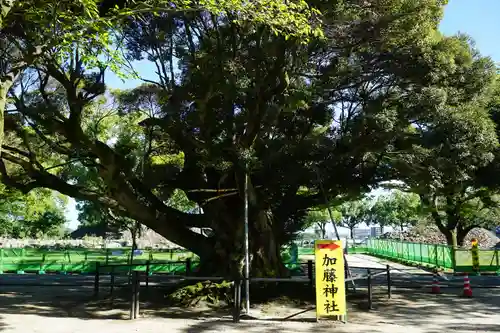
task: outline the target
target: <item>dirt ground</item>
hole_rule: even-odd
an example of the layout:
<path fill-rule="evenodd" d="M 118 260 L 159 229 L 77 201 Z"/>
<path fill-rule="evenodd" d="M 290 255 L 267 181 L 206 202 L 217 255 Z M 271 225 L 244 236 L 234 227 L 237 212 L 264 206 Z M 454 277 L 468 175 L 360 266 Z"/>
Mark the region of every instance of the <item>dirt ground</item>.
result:
<path fill-rule="evenodd" d="M 104 332 L 108 333 L 137 332 L 145 333 L 170 332 L 187 333 L 244 332 L 275 333 L 310 332 L 336 332 L 340 333 L 355 332 L 425 333 L 458 332 L 500 332 L 500 289 L 475 289 L 473 299 L 460 298 L 461 289 L 446 289 L 442 295 L 433 295 L 423 290 L 411 290 L 397 289 L 393 290 L 393 298 L 389 301 L 382 287 L 376 287 L 375 291 L 374 310 L 366 311 L 366 297 L 357 297 L 349 303 L 348 323 L 338 323 L 327 321 L 316 323 L 314 307 L 310 305 L 296 306 L 286 306 L 281 303 L 266 304 L 253 308 L 250 315 L 260 320 L 243 320 L 237 324 L 233 323 L 227 310 L 216 312 L 209 309 L 188 310 L 177 308 L 163 308 L 146 303 L 142 303 L 141 318 L 134 321 L 127 320 L 128 313 L 126 304 L 116 301 L 91 299 L 92 289 L 79 287 L 32 287 L 0 286 L 0 333 L 75 333 Z"/>

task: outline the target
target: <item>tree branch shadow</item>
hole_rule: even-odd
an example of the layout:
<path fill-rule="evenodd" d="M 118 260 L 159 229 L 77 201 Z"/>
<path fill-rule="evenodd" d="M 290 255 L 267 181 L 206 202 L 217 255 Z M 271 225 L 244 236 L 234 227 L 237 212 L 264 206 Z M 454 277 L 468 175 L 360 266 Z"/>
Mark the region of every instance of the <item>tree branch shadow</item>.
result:
<path fill-rule="evenodd" d="M 3 331 L 7 329 L 8 327 L 9 329 L 9 325 L 7 325 L 4 321 L 4 319 L 1 315 L 0 318 L 0 331 Z"/>
<path fill-rule="evenodd" d="M 153 288 L 149 290 L 150 298 L 145 290 L 141 290 L 141 318 L 197 319 L 195 323 L 186 328 L 183 332 L 192 333 L 222 331 L 232 329 L 243 332 L 302 332 L 306 330 L 313 330 L 317 332 L 331 332 L 334 327 L 336 332 L 369 331 L 375 333 L 387 332 L 389 327 L 391 332 L 406 332 L 410 327 L 418 329 L 414 332 L 438 333 L 451 331 L 463 333 L 472 331 L 491 332 L 500 332 L 500 289 L 473 289 L 474 297 L 467 299 L 461 297 L 462 290 L 458 288 L 442 289 L 443 293 L 439 295 L 430 294 L 429 290 L 393 288 L 393 299 L 388 299 L 385 286 L 381 284 L 373 287 L 373 310 L 367 310 L 367 289 L 360 285 L 356 294 L 348 296 L 348 324 L 322 320 L 317 324 L 313 303 L 300 301 L 293 304 L 285 297 L 272 303 L 263 303 L 255 302 L 251 312 L 254 317 L 234 324 L 230 315 L 232 310 L 228 307 L 185 308 L 166 306 L 163 293 Z M 33 315 L 51 317 L 72 317 L 87 320 L 118 319 L 128 319 L 129 311 L 129 293 L 126 289 L 115 290 L 115 299 L 108 298 L 109 289 L 100 289 L 104 298 L 92 298 L 92 286 L 73 287 L 69 286 L 48 287 L 30 286 L 12 286 L 0 285 L 0 314 Z M 7 328 L 0 315 L 0 331 Z"/>

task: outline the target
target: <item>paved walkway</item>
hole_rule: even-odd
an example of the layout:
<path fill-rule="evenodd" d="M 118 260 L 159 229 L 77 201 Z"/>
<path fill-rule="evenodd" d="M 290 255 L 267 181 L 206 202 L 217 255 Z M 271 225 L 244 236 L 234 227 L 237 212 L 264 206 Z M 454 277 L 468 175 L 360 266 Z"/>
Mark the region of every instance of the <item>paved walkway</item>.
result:
<path fill-rule="evenodd" d="M 19 304 L 8 309 L 2 308 L 0 314 L 0 332 L 5 333 L 78 333 L 99 332 L 114 333 L 131 332 L 152 333 L 161 332 L 184 333 L 217 333 L 221 332 L 236 333 L 296 333 L 300 332 L 337 333 L 355 333 L 359 332 L 382 333 L 437 333 L 448 332 L 463 333 L 480 332 L 487 333 L 500 332 L 500 293 L 483 290 L 476 293 L 473 299 L 465 299 L 454 293 L 445 293 L 437 296 L 426 293 L 396 289 L 392 300 L 379 295 L 375 297 L 374 308 L 371 312 L 350 305 L 349 322 L 345 324 L 328 321 L 322 321 L 318 323 L 310 322 L 315 316 L 314 311 L 304 311 L 304 309 L 278 306 L 256 309 L 252 309 L 252 315 L 269 320 L 242 321 L 238 324 L 233 324 L 228 317 L 208 317 L 202 314 L 183 319 L 180 313 L 169 312 L 169 309 L 155 311 L 155 317 L 148 317 L 133 321 L 111 319 L 127 314 L 103 310 L 91 312 L 89 308 L 71 308 L 67 306 L 64 311 L 58 308 L 50 308 L 34 304 L 32 300 L 24 303 L 19 299 Z M 13 294 L 2 294 L 0 300 L 10 297 L 17 297 Z M 297 314 L 293 318 L 285 319 L 292 314 Z"/>

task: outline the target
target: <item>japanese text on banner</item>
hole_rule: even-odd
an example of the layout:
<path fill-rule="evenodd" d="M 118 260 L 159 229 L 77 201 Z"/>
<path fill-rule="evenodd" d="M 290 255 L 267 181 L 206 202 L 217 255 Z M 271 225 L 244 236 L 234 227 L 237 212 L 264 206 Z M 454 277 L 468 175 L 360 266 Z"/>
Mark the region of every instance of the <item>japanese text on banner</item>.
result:
<path fill-rule="evenodd" d="M 338 241 L 317 240 L 315 243 L 315 264 L 316 272 L 315 276 L 316 284 L 316 307 L 317 317 L 341 316 L 345 315 L 346 311 L 345 274 L 343 251 L 342 242 Z"/>

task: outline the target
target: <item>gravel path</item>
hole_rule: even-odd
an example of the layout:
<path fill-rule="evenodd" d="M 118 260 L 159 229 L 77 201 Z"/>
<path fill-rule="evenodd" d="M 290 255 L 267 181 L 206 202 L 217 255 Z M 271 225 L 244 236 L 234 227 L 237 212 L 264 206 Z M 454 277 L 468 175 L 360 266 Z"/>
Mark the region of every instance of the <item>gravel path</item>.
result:
<path fill-rule="evenodd" d="M 369 312 L 363 309 L 363 301 L 357 305 L 350 303 L 349 322 L 345 324 L 326 321 L 314 323 L 315 314 L 313 309 L 305 307 L 292 307 L 275 304 L 270 304 L 253 309 L 251 315 L 262 320 L 243 321 L 238 324 L 233 324 L 229 316 L 209 316 L 204 311 L 196 312 L 173 308 L 149 311 L 144 307 L 142 318 L 135 321 L 120 320 L 127 317 L 127 310 L 103 310 L 103 307 L 79 302 L 85 297 L 83 292 L 74 290 L 70 294 L 61 295 L 61 289 L 39 288 L 19 288 L 15 290 L 11 287 L 7 290 L 0 290 L 0 333 L 75 333 L 104 332 L 108 333 L 137 332 L 145 333 L 170 332 L 184 333 L 247 332 L 283 332 L 287 333 L 302 332 L 334 332 L 342 333 L 353 332 L 430 333 L 453 332 L 459 333 L 482 332 L 500 332 L 500 289 L 475 289 L 473 299 L 465 299 L 459 296 L 460 291 L 447 292 L 441 295 L 433 295 L 419 291 L 398 289 L 394 290 L 394 297 L 389 302 L 381 289 L 375 298 L 374 309 Z"/>
<path fill-rule="evenodd" d="M 130 332 L 153 333 L 161 332 L 184 333 L 213 333 L 217 332 L 242 333 L 276 333 L 280 332 L 289 333 L 301 332 L 332 333 L 364 332 L 381 333 L 434 333 L 453 332 L 457 333 L 486 332 L 500 332 L 500 288 L 473 288 L 474 296 L 471 300 L 460 297 L 461 288 L 443 288 L 443 295 L 431 295 L 424 289 L 404 289 L 397 287 L 393 289 L 393 299 L 387 300 L 385 283 L 375 286 L 374 310 L 366 312 L 366 297 L 356 298 L 349 302 L 349 322 L 346 324 L 327 321 L 314 322 L 315 316 L 314 309 L 307 305 L 293 307 L 280 304 L 268 304 L 252 309 L 251 315 L 261 320 L 243 320 L 238 324 L 233 324 L 227 313 L 215 314 L 202 309 L 197 311 L 173 308 L 160 308 L 141 303 L 141 318 L 134 321 L 122 320 L 128 317 L 127 306 L 116 301 L 111 305 L 109 301 L 96 301 L 91 299 L 92 285 L 90 277 L 81 277 L 70 281 L 71 277 L 51 276 L 39 277 L 45 281 L 52 279 L 58 283 L 71 285 L 51 287 L 45 286 L 15 286 L 10 283 L 16 280 L 33 283 L 37 281 L 37 277 L 29 276 L 20 277 L 3 275 L 0 281 L 0 333 L 117 333 Z M 349 261 L 352 266 L 379 268 L 385 267 L 385 262 L 376 262 L 372 257 L 350 256 Z M 405 274 L 420 273 L 416 268 L 398 267 Z M 366 292 L 360 288 L 359 293 Z"/>

